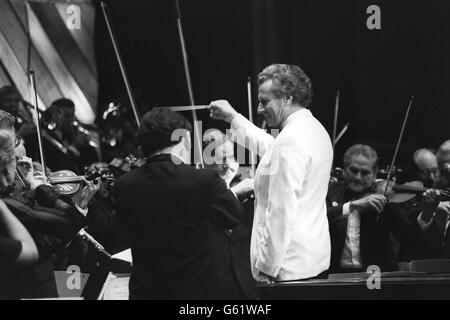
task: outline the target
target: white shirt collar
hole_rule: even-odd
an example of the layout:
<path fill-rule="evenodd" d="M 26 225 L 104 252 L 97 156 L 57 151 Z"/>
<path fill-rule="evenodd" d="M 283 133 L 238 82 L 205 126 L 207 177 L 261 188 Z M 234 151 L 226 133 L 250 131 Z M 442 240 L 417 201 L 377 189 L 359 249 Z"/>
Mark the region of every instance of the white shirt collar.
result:
<path fill-rule="evenodd" d="M 311 116 L 311 114 L 310 110 L 305 108 L 302 108 L 289 115 L 282 124 L 281 127 L 281 129 L 285 128 L 290 122 L 294 121 L 294 119 L 307 117 Z"/>

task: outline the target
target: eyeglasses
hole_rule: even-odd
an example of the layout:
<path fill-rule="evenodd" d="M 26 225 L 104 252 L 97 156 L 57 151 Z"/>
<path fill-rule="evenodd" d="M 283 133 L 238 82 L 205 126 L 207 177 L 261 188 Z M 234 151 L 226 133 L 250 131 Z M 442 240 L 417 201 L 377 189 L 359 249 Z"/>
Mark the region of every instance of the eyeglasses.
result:
<path fill-rule="evenodd" d="M 15 143 L 15 148 L 19 147 L 23 140 L 21 136 L 17 135 L 16 134 Z"/>

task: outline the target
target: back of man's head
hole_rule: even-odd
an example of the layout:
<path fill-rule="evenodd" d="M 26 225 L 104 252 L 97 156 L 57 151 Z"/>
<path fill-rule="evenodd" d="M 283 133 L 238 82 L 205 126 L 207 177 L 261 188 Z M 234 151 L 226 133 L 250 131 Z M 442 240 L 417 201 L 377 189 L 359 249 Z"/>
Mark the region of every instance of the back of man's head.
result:
<path fill-rule="evenodd" d="M 144 115 L 141 128 L 139 129 L 138 138 L 143 150 L 145 156 L 148 156 L 167 147 L 175 145 L 179 143 L 179 135 L 175 133 L 178 130 L 184 130 L 190 132 L 192 131 L 192 126 L 186 118 L 180 114 L 164 108 L 158 108 L 150 111 Z"/>
<path fill-rule="evenodd" d="M 61 98 L 52 102 L 51 106 L 57 107 L 60 108 L 67 108 L 74 109 L 75 107 L 74 103 L 72 100 L 65 98 Z"/>

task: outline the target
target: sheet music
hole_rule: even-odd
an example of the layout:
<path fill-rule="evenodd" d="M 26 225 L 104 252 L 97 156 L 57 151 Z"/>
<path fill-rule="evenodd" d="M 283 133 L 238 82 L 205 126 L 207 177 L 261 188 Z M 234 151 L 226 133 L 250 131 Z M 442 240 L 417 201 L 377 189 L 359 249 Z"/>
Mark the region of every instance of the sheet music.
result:
<path fill-rule="evenodd" d="M 101 292 L 99 296 L 99 300 L 129 300 L 129 289 L 128 287 L 130 278 L 130 274 L 114 274 L 110 271 Z"/>

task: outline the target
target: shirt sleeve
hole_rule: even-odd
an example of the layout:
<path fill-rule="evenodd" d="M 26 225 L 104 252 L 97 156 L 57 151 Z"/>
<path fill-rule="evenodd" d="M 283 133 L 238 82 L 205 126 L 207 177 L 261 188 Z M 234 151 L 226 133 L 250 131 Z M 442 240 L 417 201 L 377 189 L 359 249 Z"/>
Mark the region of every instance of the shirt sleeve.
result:
<path fill-rule="evenodd" d="M 264 130 L 259 128 L 240 114 L 238 114 L 231 123 L 231 139 L 235 142 L 247 149 L 260 156 L 264 155 L 264 154 L 268 149 L 273 142 L 275 138 Z"/>
<path fill-rule="evenodd" d="M 277 142 L 273 147 L 271 156 L 270 175 L 270 182 L 268 193 L 268 204 L 266 212 L 266 226 L 262 231 L 261 242 L 261 250 L 257 255 L 256 264 L 256 268 L 262 272 L 270 276 L 275 278 L 279 272 L 292 236 L 292 229 L 297 216 L 303 214 L 298 212 L 300 197 L 306 173 L 310 163 L 309 157 L 300 151 L 294 142 L 289 139 L 284 139 Z"/>
<path fill-rule="evenodd" d="M 6 268 L 14 263 L 19 255 L 22 249 L 22 245 L 20 241 L 11 239 L 1 236 L 0 237 L 0 257 L 1 255 L 0 264 L 0 269 Z"/>

